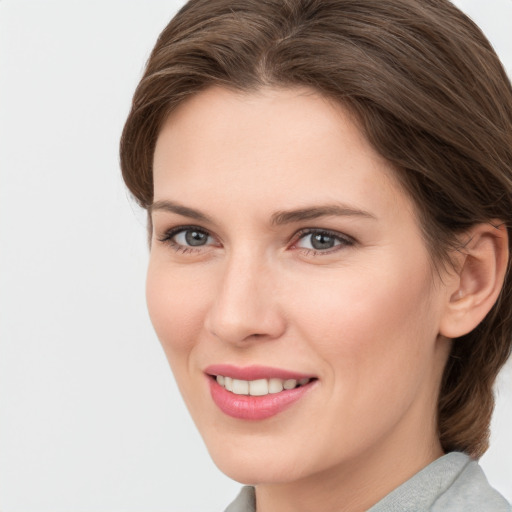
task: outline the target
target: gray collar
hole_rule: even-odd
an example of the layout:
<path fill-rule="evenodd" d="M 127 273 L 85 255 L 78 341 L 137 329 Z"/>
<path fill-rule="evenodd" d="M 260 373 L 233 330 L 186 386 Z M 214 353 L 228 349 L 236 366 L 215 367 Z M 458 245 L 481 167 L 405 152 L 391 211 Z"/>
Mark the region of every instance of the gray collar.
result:
<path fill-rule="evenodd" d="M 370 512 L 500 512 L 512 512 L 512 508 L 504 498 L 489 485 L 483 472 L 478 464 L 463 453 L 453 452 L 439 458 L 389 494 L 367 511 Z M 246 485 L 225 512 L 256 512 L 255 489 Z"/>

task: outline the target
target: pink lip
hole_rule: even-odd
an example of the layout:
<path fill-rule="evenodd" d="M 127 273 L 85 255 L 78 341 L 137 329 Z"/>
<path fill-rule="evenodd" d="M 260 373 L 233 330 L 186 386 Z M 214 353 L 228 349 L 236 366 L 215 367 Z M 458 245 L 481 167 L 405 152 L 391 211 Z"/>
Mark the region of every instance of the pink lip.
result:
<path fill-rule="evenodd" d="M 242 380 L 251 380 L 275 378 L 284 379 L 282 380 L 292 379 L 299 380 L 305 378 L 314 378 L 314 375 L 309 375 L 282 369 L 254 365 L 246 367 L 238 367 L 227 364 L 219 364 L 215 365 L 212 365 L 206 368 L 205 373 L 216 376 L 220 375 Z"/>
<path fill-rule="evenodd" d="M 243 368 L 239 368 L 229 365 L 216 365 L 206 368 L 212 398 L 217 407 L 225 414 L 234 418 L 246 420 L 262 420 L 277 415 L 298 401 L 314 387 L 316 379 L 305 385 L 289 390 L 284 390 L 278 393 L 261 396 L 238 395 L 226 390 L 216 382 L 212 375 L 221 375 L 244 380 L 256 380 L 262 378 L 296 379 L 311 378 L 306 375 L 274 368 L 254 366 Z"/>

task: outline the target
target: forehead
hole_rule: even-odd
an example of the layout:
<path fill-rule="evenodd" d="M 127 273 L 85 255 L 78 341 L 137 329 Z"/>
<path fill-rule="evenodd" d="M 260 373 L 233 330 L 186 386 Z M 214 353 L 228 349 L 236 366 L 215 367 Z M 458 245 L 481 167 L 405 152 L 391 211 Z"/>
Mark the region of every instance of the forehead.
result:
<path fill-rule="evenodd" d="M 337 201 L 372 204 L 375 208 L 390 209 L 396 208 L 398 195 L 404 204 L 410 205 L 395 177 L 395 172 L 391 165 L 373 149 L 362 133 L 349 110 L 330 101 L 313 90 L 304 88 L 284 89 L 263 89 L 255 93 L 240 93 L 216 87 L 204 91 L 185 102 L 169 116 L 162 128 L 157 141 L 154 157 L 154 201 L 172 198 L 196 204 L 211 200 L 231 202 L 236 199 L 249 205 L 259 198 L 272 199 L 279 208 L 300 207 L 302 203 Z"/>

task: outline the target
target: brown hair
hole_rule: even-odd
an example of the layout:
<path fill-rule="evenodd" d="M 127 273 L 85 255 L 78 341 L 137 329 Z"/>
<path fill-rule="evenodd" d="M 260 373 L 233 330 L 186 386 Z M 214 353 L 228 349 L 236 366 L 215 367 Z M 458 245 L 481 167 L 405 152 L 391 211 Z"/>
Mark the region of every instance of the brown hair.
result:
<path fill-rule="evenodd" d="M 177 105 L 212 84 L 242 91 L 252 91 L 264 87 L 310 86 L 354 111 L 366 136 L 378 152 L 395 165 L 399 179 L 416 204 L 426 241 L 436 263 L 447 261 L 458 235 L 473 225 L 498 218 L 508 226 L 512 226 L 512 87 L 495 53 L 478 27 L 447 0 L 190 0 L 161 33 L 134 96 L 121 141 L 121 167 L 126 184 L 141 206 L 148 209 L 153 199 L 152 166 L 153 153 L 161 125 Z M 509 272 L 498 301 L 482 323 L 472 332 L 454 341 L 452 352 L 445 369 L 438 405 L 438 431 L 445 451 L 460 450 L 478 458 L 488 447 L 488 430 L 494 403 L 492 388 L 497 374 L 510 354 L 512 335 L 512 284 Z"/>

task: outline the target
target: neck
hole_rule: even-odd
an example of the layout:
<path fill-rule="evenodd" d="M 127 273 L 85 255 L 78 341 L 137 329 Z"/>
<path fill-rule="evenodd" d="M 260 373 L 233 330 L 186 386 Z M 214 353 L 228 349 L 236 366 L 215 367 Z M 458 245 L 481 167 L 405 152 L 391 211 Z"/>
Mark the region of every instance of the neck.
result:
<path fill-rule="evenodd" d="M 304 512 L 314 510 L 321 510 L 327 512 L 361 512 L 367 510 L 422 469 L 444 454 L 436 436 L 425 436 L 429 441 L 420 446 L 416 443 L 403 443 L 399 451 L 394 443 L 377 450 L 371 449 L 364 455 L 359 454 L 357 459 L 345 461 L 338 466 L 293 482 L 256 485 L 257 512 Z"/>

